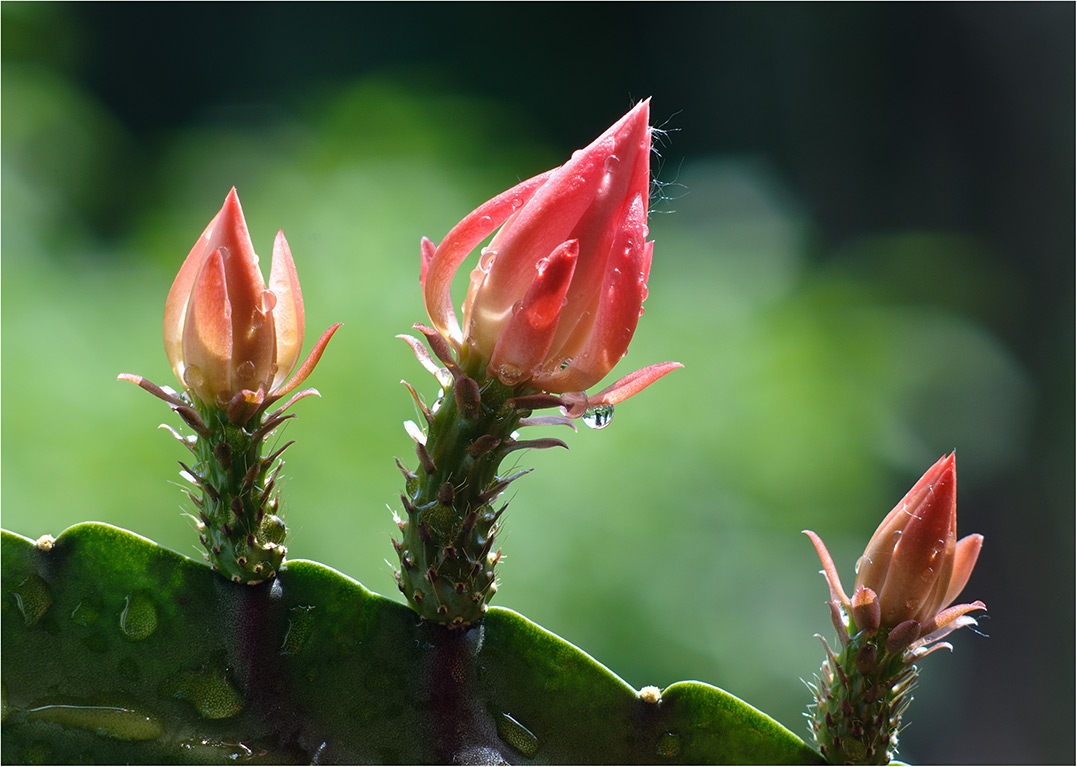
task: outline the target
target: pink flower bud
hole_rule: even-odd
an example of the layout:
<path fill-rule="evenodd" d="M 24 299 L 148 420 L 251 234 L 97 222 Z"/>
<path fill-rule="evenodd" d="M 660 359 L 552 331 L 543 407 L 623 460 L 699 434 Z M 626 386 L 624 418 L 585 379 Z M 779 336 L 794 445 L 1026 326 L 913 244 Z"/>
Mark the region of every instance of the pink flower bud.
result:
<path fill-rule="evenodd" d="M 163 326 L 165 349 L 174 372 L 182 385 L 204 403 L 224 409 L 240 394 L 256 408 L 273 391 L 283 392 L 281 385 L 298 362 L 304 331 L 304 314 L 301 290 L 290 250 L 282 232 L 278 232 L 274 245 L 268 290 L 260 272 L 236 191 L 231 189 L 220 212 L 211 221 L 187 257 L 173 283 L 166 302 Z"/>
<path fill-rule="evenodd" d="M 859 561 L 852 600 L 845 594 L 835 566 L 822 540 L 811 531 L 804 531 L 811 539 L 819 556 L 830 589 L 832 609 L 851 616 L 856 629 L 873 633 L 879 629 L 890 631 L 900 626 L 891 643 L 907 645 L 915 641 L 913 648 L 918 651 L 960 627 L 975 624 L 968 612 L 986 609 L 982 602 L 950 606 L 966 585 L 979 554 L 984 537 L 978 533 L 956 540 L 956 474 L 954 454 L 950 453 L 935 463 L 880 524 Z"/>
<path fill-rule="evenodd" d="M 486 367 L 486 373 L 511 386 L 530 382 L 535 389 L 551 393 L 581 392 L 604 378 L 626 352 L 641 314 L 654 244 L 646 241 L 650 146 L 649 102 L 643 101 L 562 167 L 529 179 L 480 206 L 454 227 L 438 246 L 424 239 L 421 254 L 421 281 L 427 310 L 433 325 L 470 369 Z M 482 253 L 463 304 L 462 326 L 456 317 L 450 292 L 453 277 L 468 254 L 496 228 L 501 227 Z M 678 365 L 673 363 L 639 376 L 632 394 Z"/>
<path fill-rule="evenodd" d="M 956 473 L 953 453 L 943 457 L 930 468 L 883 521 L 871 539 L 858 564 L 855 588 L 867 587 L 878 595 L 882 625 L 893 627 L 909 619 L 923 624 L 947 607 L 965 586 L 978 556 L 983 539 L 982 535 L 970 535 L 958 542 L 956 536 Z"/>

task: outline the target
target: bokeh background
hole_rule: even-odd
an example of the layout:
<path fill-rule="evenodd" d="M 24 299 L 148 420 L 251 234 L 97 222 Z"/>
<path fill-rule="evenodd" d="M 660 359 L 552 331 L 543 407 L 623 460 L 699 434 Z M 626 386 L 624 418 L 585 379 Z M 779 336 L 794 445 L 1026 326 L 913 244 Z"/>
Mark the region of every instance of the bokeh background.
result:
<path fill-rule="evenodd" d="M 660 157 L 651 225 L 656 247 L 647 310 L 621 373 L 657 360 L 679 359 L 686 367 L 619 408 L 608 429 L 559 434 L 572 448 L 521 456 L 536 471 L 513 486 L 497 604 L 518 610 L 588 651 L 637 687 L 695 678 L 727 688 L 806 735 L 801 715 L 823 651 L 813 633 L 832 635 L 818 563 L 802 528 L 814 528 L 825 540 L 846 577 L 878 521 L 937 457 L 958 450 L 960 531 L 986 534 L 984 553 L 964 595 L 990 606 L 980 631 L 955 635 L 956 652 L 930 657 L 902 739 L 904 760 L 954 763 L 1071 762 L 1074 758 L 1074 6 L 1070 4 L 817 5 L 33 4 L 2 4 L 2 518 L 4 527 L 32 537 L 90 519 L 118 524 L 197 557 L 177 473 L 183 451 L 155 424 L 178 421 L 163 404 L 114 376 L 128 370 L 174 386 L 159 336 L 164 297 L 183 258 L 232 185 L 238 186 L 256 248 L 268 256 L 276 228 L 285 228 L 303 281 L 310 343 L 332 321 L 345 323 L 312 380 L 324 396 L 297 406 L 285 486 L 291 556 L 321 560 L 394 599 L 390 512 L 402 487 L 392 456 L 413 454 L 400 422 L 415 415 L 401 377 L 432 398 L 437 388 L 395 336 L 424 318 L 418 287 L 419 236 L 439 238 L 471 208 L 520 179 L 562 162 L 643 97 L 652 96 Z"/>

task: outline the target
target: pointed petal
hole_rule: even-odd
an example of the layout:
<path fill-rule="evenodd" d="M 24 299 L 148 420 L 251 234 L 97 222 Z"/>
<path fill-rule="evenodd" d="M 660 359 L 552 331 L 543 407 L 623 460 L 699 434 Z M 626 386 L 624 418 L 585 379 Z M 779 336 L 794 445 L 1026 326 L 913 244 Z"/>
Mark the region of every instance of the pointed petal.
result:
<path fill-rule="evenodd" d="M 282 230 L 279 230 L 274 242 L 270 278 L 268 287 L 276 297 L 276 303 L 273 309 L 273 316 L 277 342 L 276 357 L 277 370 L 269 388 L 271 392 L 290 375 L 300 355 L 304 336 L 304 309 L 301 288 L 291 252 Z"/>
<path fill-rule="evenodd" d="M 554 357 L 568 359 L 570 363 L 562 369 L 560 364 L 536 377 L 536 385 L 549 391 L 570 391 L 585 390 L 606 376 L 626 352 L 633 336 L 641 313 L 654 243 L 646 243 L 646 210 L 644 200 L 637 195 L 631 205 L 614 243 L 599 290 L 595 295 L 597 304 L 585 312 L 569 304 L 565 311 L 565 316 L 581 318 L 571 338 L 559 328 L 554 343 L 559 352 Z M 574 287 L 580 280 L 574 279 Z"/>
<path fill-rule="evenodd" d="M 533 282 L 521 302 L 513 307 L 513 313 L 499 336 L 490 359 L 488 370 L 509 385 L 514 385 L 531 377 L 533 370 L 539 367 L 545 358 L 558 325 L 564 305 L 565 295 L 572 280 L 579 250 L 579 241 L 571 240 L 558 246 L 549 257 L 539 262 Z"/>
<path fill-rule="evenodd" d="M 957 598 L 966 585 L 980 553 L 984 537 L 980 534 L 971 534 L 957 542 L 955 552 L 953 569 L 948 587 L 944 598 L 941 603 L 942 608 L 949 605 Z"/>
<path fill-rule="evenodd" d="M 452 305 L 451 288 L 452 280 L 460 265 L 479 243 L 529 200 L 552 173 L 546 172 L 525 181 L 491 199 L 470 213 L 448 233 L 428 260 L 421 277 L 425 303 L 429 317 L 436 330 L 458 348 L 461 340 L 461 331 Z"/>
<path fill-rule="evenodd" d="M 183 372 L 186 364 L 183 354 L 183 332 L 187 314 L 187 307 L 194 284 L 206 258 L 211 254 L 212 250 L 208 247 L 215 227 L 222 214 L 218 212 L 205 228 L 181 266 L 167 296 L 163 322 L 163 331 L 165 351 L 171 366 L 178 380 L 183 384 Z"/>
<path fill-rule="evenodd" d="M 222 252 L 219 247 L 205 260 L 191 291 L 183 339 L 183 357 L 188 367 L 180 373 L 180 381 L 190 388 L 203 402 L 212 405 L 224 405 L 230 397 L 219 403 L 217 398 L 231 389 L 230 370 L 233 344 L 232 331 L 232 314 Z"/>
<path fill-rule="evenodd" d="M 941 468 L 940 472 L 929 471 L 933 478 L 915 504 L 906 508 L 907 518 L 893 552 L 879 596 L 883 611 L 883 625 L 892 625 L 906 618 L 923 622 L 938 609 L 937 600 L 941 598 L 950 579 L 955 544 L 954 530 L 956 519 L 956 477 L 952 455 L 934 465 Z"/>

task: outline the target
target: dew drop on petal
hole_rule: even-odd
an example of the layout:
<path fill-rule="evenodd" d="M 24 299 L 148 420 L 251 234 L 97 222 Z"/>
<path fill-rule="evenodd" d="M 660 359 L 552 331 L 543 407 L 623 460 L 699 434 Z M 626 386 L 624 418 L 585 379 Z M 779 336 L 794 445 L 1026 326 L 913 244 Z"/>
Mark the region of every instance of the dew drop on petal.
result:
<path fill-rule="evenodd" d="M 256 367 L 254 361 L 247 360 L 240 364 L 236 369 L 237 378 L 241 381 L 248 382 L 254 378 L 256 371 Z"/>
<path fill-rule="evenodd" d="M 595 407 L 587 409 L 584 413 L 582 417 L 584 424 L 593 429 L 602 429 L 609 425 L 612 420 L 615 408 L 611 405 L 600 405 Z"/>
<path fill-rule="evenodd" d="M 267 314 L 273 311 L 277 304 L 278 299 L 275 293 L 269 289 L 262 292 L 262 312 Z"/>
<path fill-rule="evenodd" d="M 520 382 L 524 376 L 524 371 L 520 368 L 514 365 L 507 363 L 499 365 L 497 372 L 497 376 L 505 385 L 512 386 Z"/>
<path fill-rule="evenodd" d="M 604 162 L 604 171 L 607 173 L 611 173 L 620 165 L 620 159 L 615 155 L 609 155 Z"/>
<path fill-rule="evenodd" d="M 523 308 L 524 304 L 522 300 L 514 303 L 511 309 L 511 311 L 514 316 L 518 314 Z"/>
<path fill-rule="evenodd" d="M 205 379 L 202 371 L 197 365 L 190 365 L 184 370 L 183 377 L 185 384 L 190 388 L 198 388 L 202 386 Z"/>

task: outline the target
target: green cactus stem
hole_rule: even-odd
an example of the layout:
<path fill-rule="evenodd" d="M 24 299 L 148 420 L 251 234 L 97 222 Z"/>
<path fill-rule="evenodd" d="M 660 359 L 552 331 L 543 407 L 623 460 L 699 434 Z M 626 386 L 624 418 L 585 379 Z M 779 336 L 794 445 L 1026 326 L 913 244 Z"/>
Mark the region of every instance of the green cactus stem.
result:
<path fill-rule="evenodd" d="M 912 699 L 911 693 L 917 678 L 917 667 L 909 663 L 904 643 L 894 651 L 887 650 L 888 635 L 898 631 L 900 626 L 892 632 L 882 630 L 870 635 L 865 630 L 852 635 L 842 634 L 843 646 L 836 655 L 823 639 L 827 656 L 812 688 L 815 698 L 810 714 L 811 727 L 819 750 L 830 764 L 886 765 L 896 757 L 901 718 Z M 891 649 L 897 643 L 890 641 Z"/>
<path fill-rule="evenodd" d="M 499 474 L 500 464 L 509 453 L 523 448 L 567 447 L 558 439 L 517 440 L 513 435 L 534 409 L 562 404 L 558 397 L 537 393 L 525 384 L 514 388 L 483 372 L 484 365 L 475 365 L 475 370 L 458 367 L 441 339 L 430 330 L 428 341 L 452 377 L 434 408 L 429 408 L 411 391 L 428 425 L 424 436 L 415 434 L 418 465 L 413 472 L 397 461 L 406 481 L 406 491 L 401 497 L 406 518 L 396 518 L 404 537 L 392 542 L 401 562 L 395 577 L 409 604 L 425 619 L 454 628 L 472 626 L 481 619 L 497 587 L 495 569 L 501 554 L 494 544 L 505 505 L 495 509 L 495 501 L 508 485 L 527 471 L 508 476 Z"/>
<path fill-rule="evenodd" d="M 209 406 L 187 394 L 160 387 L 139 376 L 124 374 L 120 379 L 132 381 L 169 404 L 193 431 L 193 435 L 184 437 L 170 427 L 164 426 L 196 457 L 192 465 L 179 461 L 184 476 L 198 488 L 199 493 L 187 492 L 197 512 L 192 518 L 205 551 L 204 557 L 213 569 L 234 582 L 255 585 L 276 575 L 286 554 L 286 526 L 280 515 L 276 481 L 283 464 L 278 458 L 293 442 L 288 442 L 268 455 L 263 455 L 266 441 L 282 423 L 293 416 L 282 412 L 300 398 L 316 392 L 310 389 L 297 393 L 282 407 L 268 414 L 261 408 L 254 410 L 241 395 L 226 409 Z"/>

